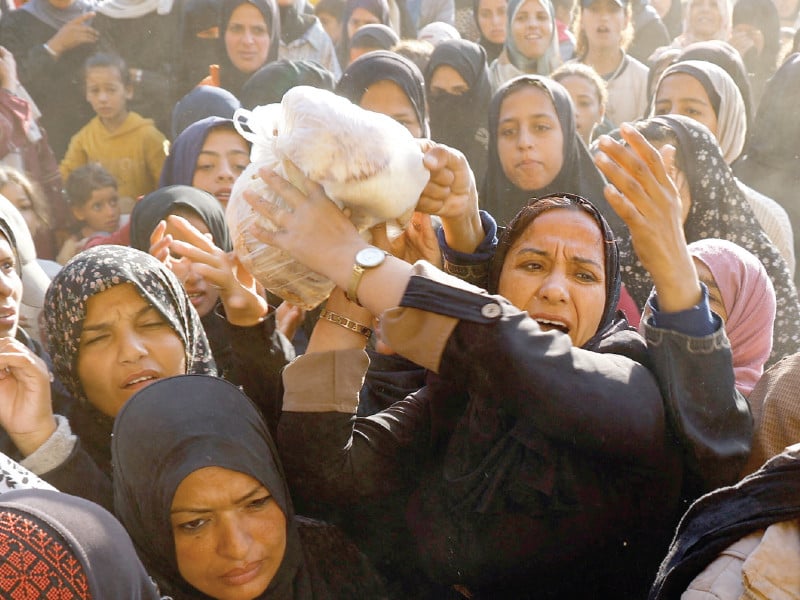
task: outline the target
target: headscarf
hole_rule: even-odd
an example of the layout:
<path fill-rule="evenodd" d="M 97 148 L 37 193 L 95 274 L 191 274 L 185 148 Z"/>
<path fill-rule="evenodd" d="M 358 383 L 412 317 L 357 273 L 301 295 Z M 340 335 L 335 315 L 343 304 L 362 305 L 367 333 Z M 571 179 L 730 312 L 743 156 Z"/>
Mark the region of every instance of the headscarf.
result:
<path fill-rule="evenodd" d="M 134 207 L 130 221 L 130 246 L 147 253 L 150 247 L 150 237 L 159 222 L 179 208 L 188 208 L 197 214 L 210 230 L 215 245 L 227 252 L 232 251 L 232 243 L 225 219 L 224 211 L 218 200 L 209 193 L 190 186 L 176 185 L 159 189 L 145 196 Z"/>
<path fill-rule="evenodd" d="M 236 132 L 232 119 L 211 116 L 194 123 L 181 132 L 171 145 L 170 152 L 164 163 L 159 182 L 159 187 L 165 187 L 171 185 L 192 185 L 198 158 L 208 135 L 215 128 L 225 128 Z"/>
<path fill-rule="evenodd" d="M 131 283 L 145 300 L 156 309 L 180 338 L 184 346 L 187 372 L 215 374 L 215 367 L 207 339 L 197 314 L 178 279 L 164 264 L 148 254 L 126 246 L 100 245 L 83 251 L 68 262 L 53 280 L 45 298 L 45 312 L 47 343 L 56 376 L 63 382 L 72 396 L 85 401 L 86 397 L 77 373 L 79 343 L 88 301 L 94 295 L 121 284 Z"/>
<path fill-rule="evenodd" d="M 472 5 L 472 12 L 479 35 L 478 43 L 485 49 L 487 57 L 487 63 L 489 64 L 499 56 L 503 49 L 504 44 L 492 42 L 486 38 L 480 26 L 478 18 L 481 2 L 481 0 L 473 0 Z"/>
<path fill-rule="evenodd" d="M 537 0 L 549 15 L 552 29 L 550 44 L 544 55 L 535 59 L 530 59 L 524 56 L 516 46 L 512 32 L 512 24 L 517 13 L 523 4 L 530 0 L 509 0 L 507 10 L 506 38 L 504 48 L 511 64 L 524 73 L 548 75 L 560 64 L 560 55 L 558 41 L 558 34 L 553 6 L 551 0 Z"/>
<path fill-rule="evenodd" d="M 497 247 L 490 264 L 488 290 L 492 293 L 497 293 L 500 277 L 507 254 L 514 244 L 540 215 L 550 210 L 562 209 L 581 210 L 589 214 L 596 222 L 601 232 L 603 240 L 604 265 L 606 288 L 606 299 L 602 316 L 597 330 L 591 339 L 584 344 L 584 348 L 593 349 L 615 324 L 621 287 L 620 264 L 620 256 L 615 234 L 602 214 L 589 200 L 573 194 L 557 193 L 539 197 L 524 206 L 504 229 L 499 238 Z M 562 200 L 566 199 L 569 203 L 560 203 L 544 208 L 549 202 Z"/>
<path fill-rule="evenodd" d="M 239 100 L 226 89 L 205 85 L 201 85 L 194 88 L 175 104 L 172 113 L 171 139 L 175 140 L 187 127 L 198 121 L 212 116 L 231 120 L 236 110 L 241 107 Z"/>
<path fill-rule="evenodd" d="M 717 140 L 726 163 L 731 164 L 741 154 L 745 141 L 747 126 L 745 106 L 738 88 L 733 80 L 724 69 L 712 63 L 699 60 L 688 60 L 673 64 L 664 71 L 656 88 L 650 116 L 654 114 L 656 97 L 659 89 L 666 77 L 676 73 L 683 73 L 692 77 L 700 83 L 706 92 L 716 113 L 717 123 Z"/>
<path fill-rule="evenodd" d="M 721 17 L 721 28 L 710 37 L 713 39 L 726 41 L 730 38 L 731 26 L 731 9 L 729 0 L 715 0 Z M 675 39 L 675 43 L 681 48 L 698 41 L 704 41 L 697 38 L 696 34 L 690 30 L 691 24 L 691 9 L 693 2 L 702 0 L 689 0 L 683 11 L 683 33 Z"/>
<path fill-rule="evenodd" d="M 800 188 L 800 119 L 796 118 L 797 100 L 800 96 L 800 54 L 796 53 L 790 56 L 767 84 L 747 140 L 744 154 L 734 166 L 734 171 L 742 182 L 779 202 L 788 212 L 795 234 L 795 254 L 800 257 L 800 208 L 797 201 L 797 195 Z"/>
<path fill-rule="evenodd" d="M 65 8 L 57 8 L 50 3 L 49 0 L 30 0 L 25 3 L 18 9 L 29 13 L 37 19 L 42 22 L 57 30 L 70 21 L 86 13 L 96 9 L 97 3 L 93 0 L 75 0 Z"/>
<path fill-rule="evenodd" d="M 364 48 L 390 50 L 399 42 L 400 38 L 389 26 L 380 24 L 370 24 L 362 26 L 358 29 L 350 40 L 350 48 Z"/>
<path fill-rule="evenodd" d="M 204 376 L 188 375 L 159 380 L 136 393 L 125 405 L 116 418 L 112 440 L 115 511 L 130 534 L 145 564 L 158 581 L 175 600 L 204 597 L 185 581 L 179 573 L 170 518 L 170 511 L 174 495 L 181 482 L 194 471 L 211 466 L 220 467 L 249 475 L 266 487 L 285 516 L 287 527 L 287 544 L 283 560 L 268 589 L 257 598 L 310 598 L 309 583 L 289 492 L 278 454 L 265 424 L 254 404 L 235 386 L 222 379 Z"/>
<path fill-rule="evenodd" d="M 423 137 L 429 137 L 429 126 L 427 114 L 427 103 L 425 93 L 425 83 L 422 74 L 416 65 L 401 55 L 388 51 L 375 51 L 361 56 L 348 66 L 337 85 L 336 93 L 348 99 L 355 104 L 360 104 L 362 97 L 370 86 L 381 81 L 390 81 L 398 85 L 405 93 L 413 107 L 423 132 Z"/>
<path fill-rule="evenodd" d="M 376 17 L 380 24 L 390 26 L 390 12 L 387 0 L 347 0 L 342 16 L 342 32 L 337 53 L 340 65 L 344 66 L 349 63 L 350 40 L 348 30 L 348 23 L 353 12 L 359 8 L 365 9 Z"/>
<path fill-rule="evenodd" d="M 763 50 L 759 54 L 756 48 L 751 48 L 743 57 L 744 62 L 748 65 L 748 70 L 756 80 L 757 84 L 763 82 L 773 74 L 777 67 L 777 60 L 781 44 L 781 28 L 780 19 L 776 5 L 770 0 L 737 0 L 733 7 L 732 20 L 732 25 L 746 24 L 754 27 L 762 33 L 764 44 Z"/>
<path fill-rule="evenodd" d="M 452 25 L 448 23 L 440 21 L 434 21 L 426 25 L 420 29 L 417 35 L 417 39 L 423 41 L 428 41 L 435 47 L 444 41 L 462 39 L 459 31 Z"/>
<path fill-rule="evenodd" d="M 219 40 L 211 38 L 201 38 L 196 35 L 219 25 L 220 6 L 217 0 L 186 0 L 181 7 L 180 33 L 181 45 L 180 68 L 179 81 L 181 85 L 179 92 L 184 93 L 195 87 L 199 81 L 208 75 L 210 65 L 219 63 L 224 52 L 220 50 Z"/>
<path fill-rule="evenodd" d="M 252 73 L 244 73 L 238 70 L 231 62 L 225 47 L 225 33 L 233 13 L 238 7 L 244 4 L 252 4 L 262 15 L 269 31 L 270 39 L 268 53 L 264 64 L 277 60 L 280 43 L 280 18 L 275 0 L 221 0 L 219 30 L 219 42 L 221 46 L 220 55 L 220 85 L 238 97 L 241 91 L 242 86 Z"/>
<path fill-rule="evenodd" d="M 464 153 L 477 178 L 481 181 L 485 173 L 487 161 L 488 139 L 487 119 L 489 104 L 492 96 L 485 51 L 481 46 L 468 40 L 459 39 L 442 41 L 434 50 L 430 58 L 425 75 L 428 101 L 431 117 L 431 136 L 434 140 L 456 148 Z M 444 94 L 434 97 L 431 91 L 431 82 L 436 69 L 443 65 L 450 66 L 458 72 L 468 85 L 468 91 L 461 95 Z"/>
<path fill-rule="evenodd" d="M 535 75 L 523 75 L 511 80 L 498 89 L 492 99 L 489 109 L 489 133 L 488 166 L 481 197 L 482 207 L 493 215 L 500 225 L 508 223 L 519 210 L 533 198 L 556 193 L 572 193 L 587 199 L 595 205 L 609 222 L 613 230 L 620 236 L 627 230 L 607 203 L 603 193 L 605 180 L 594 164 L 588 151 L 576 130 L 573 104 L 568 92 L 562 85 L 546 77 Z M 563 135 L 563 166 L 553 182 L 539 190 L 523 190 L 518 188 L 506 177 L 501 164 L 497 148 L 498 142 L 498 124 L 502 102 L 510 94 L 528 86 L 539 89 L 549 96 L 553 103 Z"/>
<path fill-rule="evenodd" d="M 727 239 L 755 255 L 764 266 L 771 280 L 776 294 L 776 316 L 773 329 L 773 347 L 770 363 L 786 355 L 800 350 L 800 306 L 798 296 L 785 261 L 758 223 L 749 204 L 740 190 L 729 167 L 725 162 L 714 136 L 704 125 L 682 115 L 663 115 L 646 120 L 643 124 L 651 123 L 663 126 L 672 131 L 677 139 L 676 162 L 688 182 L 691 200 L 691 206 L 684 227 L 687 244 L 703 238 Z M 634 263 L 623 266 L 623 281 L 634 300 L 641 306 L 645 300 L 652 286 L 649 276 L 638 259 Z"/>
<path fill-rule="evenodd" d="M 688 248 L 691 255 L 706 265 L 711 272 L 720 291 L 727 314 L 725 330 L 730 341 L 737 389 L 747 398 L 761 376 L 772 347 L 772 335 L 776 303 L 774 289 L 763 265 L 755 256 L 734 243 L 720 239 L 702 239 L 689 244 Z"/>
<path fill-rule="evenodd" d="M 173 6 L 174 0 L 104 0 L 97 6 L 97 12 L 114 19 L 133 19 L 141 17 L 153 12 L 162 15 L 169 14 Z"/>
<path fill-rule="evenodd" d="M 750 82 L 745 65 L 739 52 L 725 40 L 710 40 L 709 41 L 697 42 L 691 44 L 681 51 L 675 62 L 679 62 L 692 60 L 697 61 L 704 61 L 715 64 L 727 72 L 739 88 L 745 107 L 748 131 L 751 123 L 753 107 L 752 92 Z"/>
<path fill-rule="evenodd" d="M 294 87 L 306 85 L 331 91 L 335 88 L 335 80 L 333 74 L 313 60 L 291 60 L 281 59 L 264 66 L 251 76 L 244 85 L 240 97 L 244 108 L 251 110 L 256 107 L 281 102 L 284 94 Z"/>
<path fill-rule="evenodd" d="M 305 10 L 307 5 L 306 0 L 293 0 L 290 4 L 278 6 L 281 30 L 281 40 L 284 44 L 288 44 L 302 37 L 309 28 L 313 26 L 316 20 L 313 14 Z"/>
<path fill-rule="evenodd" d="M 108 512 L 93 502 L 55 491 L 38 489 L 9 491 L 0 497 L 0 553 L 2 557 L 4 598 L 114 598 L 136 600 L 160 600 L 160 595 L 136 555 L 131 539 L 118 521 Z"/>

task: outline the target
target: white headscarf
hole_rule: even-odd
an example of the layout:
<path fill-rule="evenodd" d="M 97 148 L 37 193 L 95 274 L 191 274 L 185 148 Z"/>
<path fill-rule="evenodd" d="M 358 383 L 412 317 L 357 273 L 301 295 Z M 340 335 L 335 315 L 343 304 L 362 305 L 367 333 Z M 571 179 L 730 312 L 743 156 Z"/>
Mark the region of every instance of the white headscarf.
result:
<path fill-rule="evenodd" d="M 140 17 L 155 11 L 160 15 L 168 14 L 172 8 L 174 0 L 103 0 L 97 8 L 97 12 L 101 13 L 111 18 L 120 19 L 131 19 Z"/>
<path fill-rule="evenodd" d="M 19 9 L 28 12 L 41 21 L 55 29 L 59 29 L 68 22 L 96 8 L 96 4 L 95 0 L 75 0 L 67 7 L 63 9 L 54 7 L 48 0 L 29 0 Z"/>

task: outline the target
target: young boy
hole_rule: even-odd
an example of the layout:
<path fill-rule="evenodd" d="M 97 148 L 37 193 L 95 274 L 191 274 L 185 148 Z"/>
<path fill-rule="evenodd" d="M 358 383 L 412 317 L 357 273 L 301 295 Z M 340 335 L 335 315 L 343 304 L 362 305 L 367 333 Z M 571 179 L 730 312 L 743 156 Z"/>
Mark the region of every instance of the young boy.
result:
<path fill-rule="evenodd" d="M 71 258 L 85 248 L 87 243 L 95 238 L 107 236 L 118 230 L 121 224 L 121 210 L 118 197 L 117 183 L 113 176 L 98 163 L 91 163 L 77 169 L 70 174 L 66 184 L 66 194 L 76 225 L 73 235 L 65 241 L 57 257 L 57 262 L 64 264 Z"/>
<path fill-rule="evenodd" d="M 127 109 L 127 102 L 133 94 L 129 70 L 123 60 L 118 56 L 100 53 L 92 56 L 86 61 L 84 70 L 86 98 L 97 115 L 73 137 L 60 167 L 62 178 L 66 181 L 72 171 L 91 162 L 100 162 L 118 182 L 120 200 L 125 213 L 129 212 L 137 198 L 156 189 L 168 148 L 165 136 L 157 129 L 151 119 L 146 119 Z"/>

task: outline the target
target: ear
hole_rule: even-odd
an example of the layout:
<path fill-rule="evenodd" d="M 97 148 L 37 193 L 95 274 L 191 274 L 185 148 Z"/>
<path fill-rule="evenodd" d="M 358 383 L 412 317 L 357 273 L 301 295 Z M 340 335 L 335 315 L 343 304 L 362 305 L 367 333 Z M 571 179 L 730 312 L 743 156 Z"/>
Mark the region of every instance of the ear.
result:
<path fill-rule="evenodd" d="M 71 209 L 72 214 L 76 221 L 81 222 L 85 221 L 85 210 L 83 206 L 72 206 Z"/>
<path fill-rule="evenodd" d="M 132 84 L 129 84 L 125 86 L 125 96 L 126 100 L 130 101 L 133 97 L 134 93 L 134 89 Z"/>

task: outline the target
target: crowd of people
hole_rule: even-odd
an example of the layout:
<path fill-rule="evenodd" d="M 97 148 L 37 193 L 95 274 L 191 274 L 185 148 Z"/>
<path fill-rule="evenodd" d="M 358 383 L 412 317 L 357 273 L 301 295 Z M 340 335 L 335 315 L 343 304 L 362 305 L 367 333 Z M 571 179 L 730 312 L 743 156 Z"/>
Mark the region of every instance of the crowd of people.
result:
<path fill-rule="evenodd" d="M 800 297 L 800 114 L 800 0 L 166 0 L 8 0 L 0 6 L 0 549 L 4 566 L 0 596 L 194 600 L 580 598 L 683 599 L 800 598 Z M 297 86 L 313 86 L 395 120 L 418 152 L 428 180 L 405 227 L 389 237 L 385 224 L 372 229 L 369 243 L 308 172 L 259 170 L 256 182 L 281 202 L 268 202 L 250 185 L 240 200 L 258 217 L 249 234 L 331 282 L 333 291 L 316 309 L 291 303 L 247 269 L 226 211 L 254 157 L 242 114 L 280 100 Z"/>

